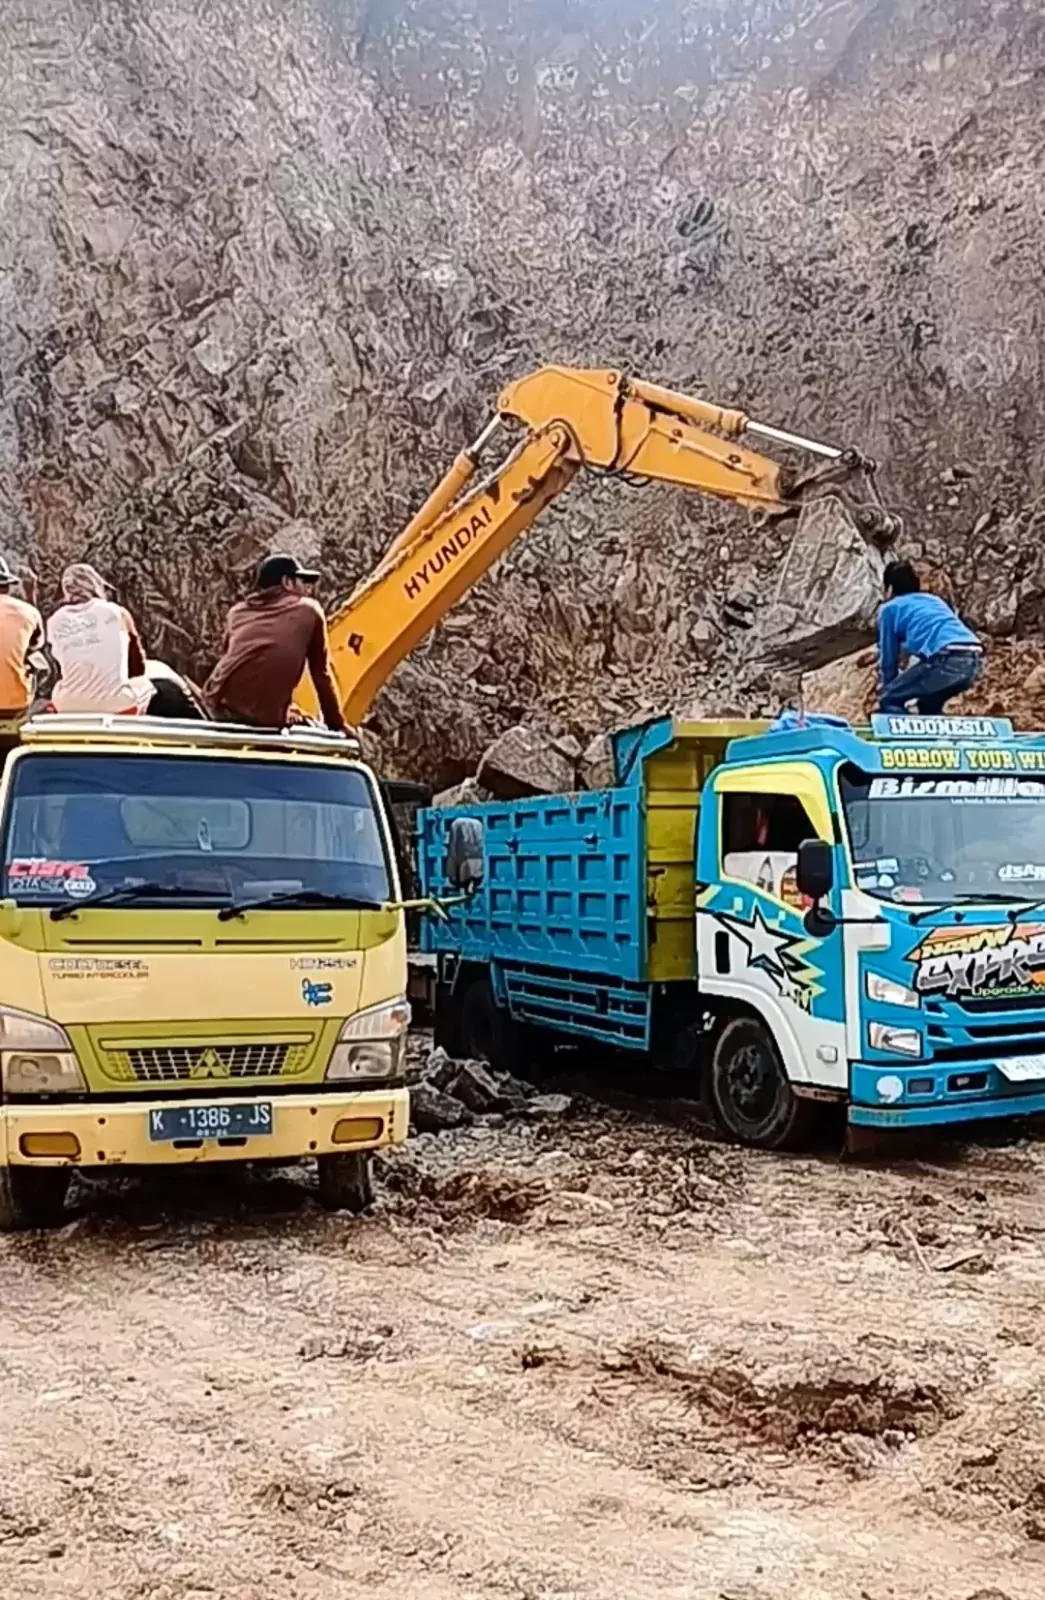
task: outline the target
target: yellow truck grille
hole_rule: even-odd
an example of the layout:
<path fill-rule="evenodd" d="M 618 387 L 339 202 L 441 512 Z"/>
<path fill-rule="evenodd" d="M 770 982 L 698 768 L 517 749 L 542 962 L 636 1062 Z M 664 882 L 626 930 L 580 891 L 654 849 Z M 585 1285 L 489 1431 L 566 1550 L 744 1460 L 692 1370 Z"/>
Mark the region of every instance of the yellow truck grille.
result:
<path fill-rule="evenodd" d="M 176 1044 L 102 1044 L 99 1053 L 106 1076 L 114 1080 L 161 1083 L 223 1081 L 294 1076 L 306 1070 L 315 1045 L 313 1040 L 258 1040 L 232 1043 L 183 1041 Z"/>

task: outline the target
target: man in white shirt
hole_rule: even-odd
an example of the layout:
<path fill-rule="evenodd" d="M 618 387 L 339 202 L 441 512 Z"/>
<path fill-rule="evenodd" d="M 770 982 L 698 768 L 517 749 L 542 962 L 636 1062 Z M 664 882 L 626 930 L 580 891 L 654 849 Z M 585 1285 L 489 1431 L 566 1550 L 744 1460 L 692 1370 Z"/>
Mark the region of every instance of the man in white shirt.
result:
<path fill-rule="evenodd" d="M 142 713 L 148 710 L 155 687 L 145 674 L 145 657 L 133 618 L 125 609 L 106 597 L 108 586 L 98 572 L 87 564 L 69 565 L 62 577 L 63 604 L 47 622 L 47 639 L 60 675 L 50 698 L 57 713 Z"/>

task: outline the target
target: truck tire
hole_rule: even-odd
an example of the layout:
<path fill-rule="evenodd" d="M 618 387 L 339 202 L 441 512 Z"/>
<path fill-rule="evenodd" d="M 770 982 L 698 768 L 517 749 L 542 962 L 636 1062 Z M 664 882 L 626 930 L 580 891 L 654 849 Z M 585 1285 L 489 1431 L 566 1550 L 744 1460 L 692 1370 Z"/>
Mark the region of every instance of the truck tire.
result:
<path fill-rule="evenodd" d="M 361 1214 L 373 1204 L 374 1195 L 370 1153 L 356 1151 L 322 1155 L 317 1157 L 320 1203 L 328 1211 L 346 1211 L 355 1215 Z"/>
<path fill-rule="evenodd" d="M 514 1021 L 506 1009 L 496 1004 L 488 978 L 483 977 L 471 981 L 462 999 L 460 1033 L 461 1047 L 466 1058 L 485 1062 L 495 1069 L 523 1077 L 528 1070 L 532 1053 L 530 1031 Z"/>
<path fill-rule="evenodd" d="M 707 1072 L 706 1093 L 707 1104 L 719 1129 L 735 1142 L 766 1149 L 793 1148 L 805 1142 L 810 1130 L 812 1107 L 794 1094 L 771 1034 L 759 1019 L 742 1015 L 726 1022 L 717 1038 Z"/>
<path fill-rule="evenodd" d="M 8 1166 L 0 1168 L 0 1232 L 8 1232 L 57 1227 L 64 1221 L 66 1199 L 71 1179 L 71 1169 L 60 1167 L 31 1167 Z"/>

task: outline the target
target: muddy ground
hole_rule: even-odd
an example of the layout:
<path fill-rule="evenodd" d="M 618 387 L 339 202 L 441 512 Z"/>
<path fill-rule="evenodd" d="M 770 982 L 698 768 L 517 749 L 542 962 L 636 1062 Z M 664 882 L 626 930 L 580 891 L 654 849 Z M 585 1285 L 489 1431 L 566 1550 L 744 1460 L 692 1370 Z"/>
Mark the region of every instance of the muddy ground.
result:
<path fill-rule="evenodd" d="M 177 1175 L 177 1181 L 84 1190 L 63 1232 L 2 1240 L 0 1254 L 0 1594 L 138 1600 L 645 1600 L 1039 1600 L 1045 1589 L 1045 1206 L 1045 1147 L 1023 1129 L 1001 1144 L 940 1144 L 866 1165 L 739 1152 L 715 1143 L 674 1109 L 579 1101 L 567 1116 L 423 1137 L 383 1163 L 378 1210 L 362 1222 L 321 1213 L 304 1175 Z"/>

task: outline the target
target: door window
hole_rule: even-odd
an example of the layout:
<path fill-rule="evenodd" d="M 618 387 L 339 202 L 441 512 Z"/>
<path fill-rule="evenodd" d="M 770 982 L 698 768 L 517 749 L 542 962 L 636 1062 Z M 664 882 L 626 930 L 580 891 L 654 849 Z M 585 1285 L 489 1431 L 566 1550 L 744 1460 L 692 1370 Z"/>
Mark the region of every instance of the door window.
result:
<path fill-rule="evenodd" d="M 721 793 L 721 865 L 724 876 L 744 881 L 793 905 L 799 900 L 795 883 L 798 848 L 804 840 L 818 838 L 818 831 L 803 803 L 796 795 L 738 792 Z"/>

